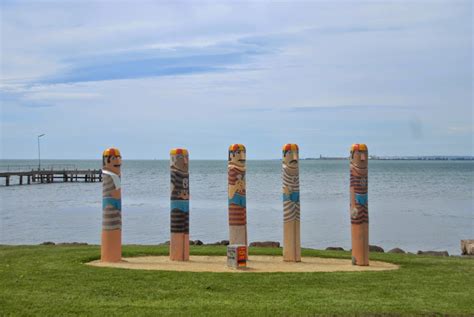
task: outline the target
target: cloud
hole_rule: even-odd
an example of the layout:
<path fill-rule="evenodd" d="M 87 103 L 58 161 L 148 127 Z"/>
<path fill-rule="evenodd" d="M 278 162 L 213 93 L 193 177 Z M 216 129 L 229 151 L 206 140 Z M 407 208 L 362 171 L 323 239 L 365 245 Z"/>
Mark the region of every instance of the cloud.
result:
<path fill-rule="evenodd" d="M 474 132 L 474 127 L 472 126 L 451 126 L 453 127 L 448 127 L 448 132 L 451 134 L 473 134 Z"/>
<path fill-rule="evenodd" d="M 419 107 L 402 106 L 390 105 L 386 105 L 380 104 L 382 105 L 345 105 L 323 106 L 314 106 L 292 107 L 286 111 L 293 112 L 319 112 L 332 111 L 330 112 L 339 111 L 380 111 L 393 110 L 412 111 Z"/>
<path fill-rule="evenodd" d="M 96 99 L 100 95 L 96 93 L 78 92 L 58 92 L 42 91 L 32 92 L 32 93 L 28 95 L 27 99 L 32 101 L 37 100 L 57 100 L 61 101 L 68 100 L 79 100 Z"/>
<path fill-rule="evenodd" d="M 122 59 L 115 56 L 108 62 L 102 57 L 97 60 L 90 60 L 83 63 L 77 63 L 68 70 L 60 74 L 40 80 L 40 83 L 46 84 L 69 83 L 91 81 L 96 81 L 139 78 L 181 75 L 199 73 L 215 72 L 229 70 L 228 66 L 239 64 L 257 52 L 245 51 L 243 52 L 224 54 L 210 54 L 180 57 L 176 58 L 156 57 L 143 57 L 138 54 L 134 54 L 133 59 Z"/>
<path fill-rule="evenodd" d="M 2 122 L 8 122 L 8 129 L 2 129 L 2 150 L 13 158 L 25 152 L 20 147 L 37 131 L 47 131 L 51 148 L 50 157 L 66 157 L 76 152 L 83 158 L 93 157 L 105 146 L 114 143 L 128 153 L 127 157 L 143 158 L 143 148 L 152 148 L 152 157 L 166 157 L 170 147 L 181 145 L 192 148 L 193 158 L 219 158 L 229 143 L 242 142 L 248 144 L 250 158 L 266 158 L 288 140 L 299 143 L 308 156 L 317 156 L 320 150 L 328 155 L 346 155 L 347 144 L 363 140 L 380 155 L 391 153 L 397 144 L 406 154 L 429 153 L 438 149 L 460 153 L 472 147 L 472 135 L 461 134 L 455 127 L 472 126 L 472 22 L 470 3 L 333 3 L 310 2 L 286 3 L 245 2 L 236 4 L 201 1 L 197 3 L 144 2 L 137 6 L 131 2 L 67 2 L 54 3 L 20 2 L 2 3 L 1 83 Z"/>
<path fill-rule="evenodd" d="M 4 88 L 4 90 L 0 97 L 0 101 L 5 109 L 6 108 L 15 107 L 15 105 L 29 108 L 43 108 L 54 107 L 63 104 L 72 102 L 75 103 L 90 100 L 96 100 L 101 94 L 84 91 L 75 91 L 77 87 L 62 85 L 56 85 L 56 86 L 54 91 L 54 86 L 37 86 L 39 85 L 29 86 L 18 85 L 14 87 Z"/>

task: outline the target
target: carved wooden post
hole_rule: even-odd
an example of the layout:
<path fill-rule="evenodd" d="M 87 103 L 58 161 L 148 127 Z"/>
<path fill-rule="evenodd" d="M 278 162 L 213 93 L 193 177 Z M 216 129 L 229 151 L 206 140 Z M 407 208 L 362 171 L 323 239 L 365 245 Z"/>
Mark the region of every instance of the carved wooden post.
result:
<path fill-rule="evenodd" d="M 170 163 L 171 185 L 171 227 L 170 250 L 170 259 L 177 261 L 189 261 L 189 200 L 190 196 L 189 189 L 189 156 L 187 150 L 178 148 L 170 150 Z"/>
<path fill-rule="evenodd" d="M 122 223 L 121 216 L 121 166 L 122 158 L 119 150 L 115 148 L 109 148 L 104 151 L 102 159 L 103 167 L 102 171 L 104 176 L 103 187 L 103 211 L 102 232 L 101 261 L 106 262 L 117 262 L 121 261 L 121 250 L 122 246 L 121 235 L 121 227 Z"/>
<path fill-rule="evenodd" d="M 364 144 L 353 144 L 350 153 L 350 208 L 352 244 L 352 262 L 354 265 L 365 266 L 369 265 L 369 250 L 368 205 L 368 147 Z"/>
<path fill-rule="evenodd" d="M 244 145 L 240 144 L 234 144 L 229 147 L 228 160 L 228 199 L 229 205 L 228 209 L 229 229 L 229 245 L 248 245 L 247 236 L 246 198 L 246 181 L 245 177 L 246 169 L 246 150 Z"/>
<path fill-rule="evenodd" d="M 283 253 L 283 261 L 300 262 L 301 260 L 301 250 L 300 227 L 300 201 L 299 178 L 299 150 L 297 144 L 284 144 L 283 149 L 282 173 L 283 189 L 284 222 Z"/>

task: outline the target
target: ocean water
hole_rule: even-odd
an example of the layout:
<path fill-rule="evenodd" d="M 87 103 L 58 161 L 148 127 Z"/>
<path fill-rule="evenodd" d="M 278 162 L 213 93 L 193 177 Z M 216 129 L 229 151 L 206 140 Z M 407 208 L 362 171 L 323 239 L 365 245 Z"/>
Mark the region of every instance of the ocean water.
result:
<path fill-rule="evenodd" d="M 369 197 L 370 243 L 389 249 L 399 247 L 412 252 L 419 250 L 447 250 L 452 254 L 460 254 L 460 239 L 474 239 L 474 161 L 373 161 L 369 163 Z M 40 184 L 6 187 L 0 183 L 0 244 L 37 244 L 44 241 L 100 243 L 101 221 L 101 183 L 59 183 Z M 349 188 L 349 162 L 344 160 L 301 160 L 300 166 L 301 210 L 301 229 L 302 247 L 323 248 L 330 246 L 350 247 Z M 156 244 L 169 240 L 169 162 L 160 160 L 137 161 L 124 159 L 122 171 L 123 244 Z M 228 239 L 227 212 L 227 161 L 190 160 L 190 238 L 210 242 Z M 247 206 L 249 242 L 267 240 L 282 241 L 281 162 L 277 160 L 247 161 Z M 76 161 L 42 160 L 43 167 L 50 164 L 69 164 L 81 168 L 101 168 L 100 160 Z M 0 166 L 37 164 L 35 161 L 2 160 Z M 13 184 L 19 181 L 14 177 Z"/>

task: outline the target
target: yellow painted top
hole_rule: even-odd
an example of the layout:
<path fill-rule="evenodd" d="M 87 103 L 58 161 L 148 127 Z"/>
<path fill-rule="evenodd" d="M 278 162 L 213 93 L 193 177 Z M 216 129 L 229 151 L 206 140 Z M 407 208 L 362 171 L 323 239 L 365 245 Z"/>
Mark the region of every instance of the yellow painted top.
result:
<path fill-rule="evenodd" d="M 114 156 L 118 157 L 119 156 L 121 157 L 120 151 L 116 148 L 110 148 L 106 149 L 103 153 L 103 157 Z"/>
<path fill-rule="evenodd" d="M 188 150 L 183 148 L 175 148 L 170 151 L 170 155 L 176 155 L 181 154 L 187 156 L 189 155 Z"/>
<path fill-rule="evenodd" d="M 229 146 L 229 152 L 237 151 L 238 150 L 242 151 L 246 151 L 246 149 L 244 145 L 242 144 L 233 144 Z"/>
<path fill-rule="evenodd" d="M 368 151 L 368 149 L 366 145 L 367 144 L 353 144 L 351 147 L 351 152 L 356 151 Z"/>
<path fill-rule="evenodd" d="M 299 148 L 297 144 L 285 144 L 282 149 L 284 151 L 299 151 Z"/>

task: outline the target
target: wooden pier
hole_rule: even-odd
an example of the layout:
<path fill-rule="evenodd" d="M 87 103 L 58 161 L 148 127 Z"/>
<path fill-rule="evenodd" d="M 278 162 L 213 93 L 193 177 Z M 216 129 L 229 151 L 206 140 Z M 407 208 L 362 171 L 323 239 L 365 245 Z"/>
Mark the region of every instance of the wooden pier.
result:
<path fill-rule="evenodd" d="M 102 170 L 98 169 L 62 169 L 53 167 L 49 169 L 34 170 L 34 169 L 27 171 L 23 170 L 11 171 L 0 171 L 0 178 L 5 178 L 4 186 L 11 186 L 11 179 L 17 178 L 18 181 L 17 185 L 22 185 L 36 183 L 72 182 L 77 182 L 81 181 L 86 182 L 102 182 Z"/>

